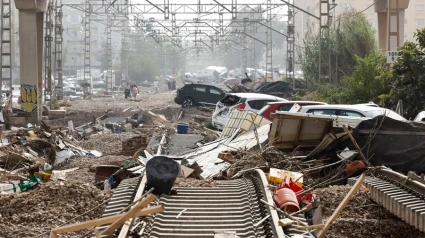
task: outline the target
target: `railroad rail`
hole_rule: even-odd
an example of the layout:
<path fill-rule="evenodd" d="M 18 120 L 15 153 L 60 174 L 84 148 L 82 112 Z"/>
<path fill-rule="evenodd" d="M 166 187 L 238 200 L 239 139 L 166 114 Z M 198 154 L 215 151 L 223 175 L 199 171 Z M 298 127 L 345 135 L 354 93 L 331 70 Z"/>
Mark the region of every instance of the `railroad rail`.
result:
<path fill-rule="evenodd" d="M 272 202 L 272 197 L 265 191 L 264 181 L 267 183 L 264 173 L 258 171 L 245 178 L 225 181 L 217 181 L 217 187 L 190 188 L 176 187 L 177 194 L 173 195 L 167 195 L 160 198 L 159 203 L 164 205 L 166 208 L 165 212 L 157 214 L 150 219 L 152 223 L 149 230 L 146 231 L 147 237 L 165 237 L 212 237 L 221 232 L 227 232 L 234 233 L 240 237 L 284 237 L 283 230 L 278 225 L 278 217 L 276 211 L 272 210 L 267 206 L 260 202 L 260 198 Z"/>
<path fill-rule="evenodd" d="M 376 202 L 407 223 L 413 226 L 419 230 L 425 233 L 425 184 L 412 180 L 408 177 L 402 174 L 387 169 L 377 170 L 374 177 L 370 176 L 366 177 L 364 184 L 370 191 L 371 198 Z M 354 180 L 350 180 L 351 184 Z"/>
<path fill-rule="evenodd" d="M 118 187 L 115 190 L 111 198 L 106 207 L 102 217 L 106 217 L 111 216 L 118 214 L 129 205 L 133 202 L 134 197 L 138 189 L 140 183 L 142 179 L 140 176 L 136 178 L 131 178 L 122 180 Z M 102 231 L 107 228 L 110 224 L 98 227 L 98 231 Z M 116 237 L 111 235 L 109 236 L 101 236 L 104 237 Z"/>
<path fill-rule="evenodd" d="M 255 170 L 241 179 L 222 181 L 216 181 L 217 187 L 175 187 L 177 194 L 169 195 L 163 195 L 154 204 L 163 204 L 165 208 L 164 212 L 147 216 L 142 220 L 146 223 L 142 232 L 142 237 L 159 237 L 164 238 L 177 237 L 213 237 L 221 232 L 235 233 L 239 237 L 256 237 L 285 238 L 284 230 L 278 224 L 279 218 L 276 211 L 259 200 L 264 200 L 271 204 L 274 204 L 265 174 L 260 170 Z M 104 212 L 103 217 L 117 214 L 131 203 L 140 188 L 141 178 L 123 180 L 114 193 Z M 285 235 L 301 235 L 306 238 L 315 237 L 309 232 L 292 229 Z M 129 237 L 128 231 L 134 228 L 130 227 L 125 234 L 120 233 L 120 237 Z M 107 226 L 98 228 L 100 232 Z"/>

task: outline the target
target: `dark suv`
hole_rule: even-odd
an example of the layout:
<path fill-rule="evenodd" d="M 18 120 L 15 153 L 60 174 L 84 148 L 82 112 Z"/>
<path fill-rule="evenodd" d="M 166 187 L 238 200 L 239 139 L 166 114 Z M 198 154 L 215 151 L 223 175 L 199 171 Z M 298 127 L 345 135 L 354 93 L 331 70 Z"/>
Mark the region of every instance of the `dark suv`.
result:
<path fill-rule="evenodd" d="M 174 101 L 178 104 L 184 107 L 191 107 L 197 105 L 214 105 L 227 94 L 220 88 L 211 85 L 199 84 L 187 84 L 181 88 L 177 90 L 177 95 Z"/>

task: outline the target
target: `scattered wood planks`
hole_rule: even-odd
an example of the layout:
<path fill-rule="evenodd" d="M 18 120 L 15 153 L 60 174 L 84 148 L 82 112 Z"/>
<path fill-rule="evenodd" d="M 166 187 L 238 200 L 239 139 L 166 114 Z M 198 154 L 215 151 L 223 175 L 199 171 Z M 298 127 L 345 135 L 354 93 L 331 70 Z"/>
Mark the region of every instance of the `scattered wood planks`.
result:
<path fill-rule="evenodd" d="M 107 234 L 111 234 L 128 220 L 135 217 L 145 216 L 151 214 L 162 212 L 166 209 L 161 205 L 148 208 L 144 208 L 150 203 L 156 199 L 156 196 L 150 193 L 147 197 L 140 201 L 133 207 L 127 212 L 120 214 L 112 216 L 88 221 L 59 227 L 52 229 L 49 238 L 57 238 L 58 233 L 59 234 L 77 231 L 98 226 L 112 223 L 111 225 L 101 232 L 100 232 L 95 229 L 96 237 Z"/>

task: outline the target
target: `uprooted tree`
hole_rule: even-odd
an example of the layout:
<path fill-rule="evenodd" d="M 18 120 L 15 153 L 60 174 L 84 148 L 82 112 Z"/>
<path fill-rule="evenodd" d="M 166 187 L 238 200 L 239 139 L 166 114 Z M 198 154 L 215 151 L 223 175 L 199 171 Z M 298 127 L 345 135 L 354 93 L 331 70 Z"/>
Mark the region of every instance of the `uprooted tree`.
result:
<path fill-rule="evenodd" d="M 410 42 L 405 42 L 404 45 L 399 48 L 399 57 L 390 71 L 385 71 L 380 75 L 379 79 L 383 84 L 390 89 L 388 93 L 382 95 L 381 98 L 386 107 L 391 108 L 395 108 L 400 99 L 403 101 L 404 113 L 405 118 L 414 118 L 416 114 L 425 109 L 425 47 L 425 28 L 416 32 L 415 37 L 418 43 Z"/>
<path fill-rule="evenodd" d="M 311 87 L 316 87 L 319 82 L 319 60 L 320 44 L 322 44 L 322 50 L 329 50 L 331 58 L 332 71 L 330 83 L 339 84 L 344 77 L 351 75 L 353 69 L 357 62 L 356 56 L 362 58 L 376 50 L 377 48 L 375 40 L 375 32 L 364 14 L 354 10 L 343 13 L 335 19 L 335 27 L 331 28 L 329 45 L 320 42 L 318 32 L 309 34 L 305 39 L 302 52 L 300 56 L 302 69 L 304 74 L 304 78 Z"/>

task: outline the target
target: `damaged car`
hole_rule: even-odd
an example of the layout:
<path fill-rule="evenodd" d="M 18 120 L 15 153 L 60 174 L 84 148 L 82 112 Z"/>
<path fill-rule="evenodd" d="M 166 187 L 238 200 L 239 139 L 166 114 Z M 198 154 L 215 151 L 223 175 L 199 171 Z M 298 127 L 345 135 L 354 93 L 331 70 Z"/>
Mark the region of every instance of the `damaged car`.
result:
<path fill-rule="evenodd" d="M 402 121 L 406 121 L 408 120 L 395 112 L 389 109 L 377 107 L 366 105 L 317 105 L 315 106 L 305 106 L 301 108 L 301 113 L 307 113 L 317 115 L 324 115 L 337 116 L 348 117 L 367 118 L 371 119 L 379 116 L 384 115 L 395 120 Z"/>
<path fill-rule="evenodd" d="M 222 131 L 224 127 L 229 119 L 230 113 L 233 109 L 244 110 L 255 112 L 257 112 L 263 108 L 267 103 L 271 102 L 284 101 L 288 101 L 282 98 L 270 95 L 263 94 L 257 93 L 229 93 L 222 99 L 217 103 L 216 108 L 212 116 L 212 124 L 215 128 Z"/>
<path fill-rule="evenodd" d="M 176 104 L 182 105 L 182 107 L 191 107 L 199 105 L 214 105 L 227 94 L 221 89 L 212 85 L 200 84 L 187 84 L 181 88 L 177 90 L 177 94 L 174 100 Z"/>

